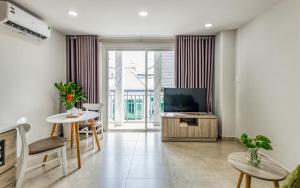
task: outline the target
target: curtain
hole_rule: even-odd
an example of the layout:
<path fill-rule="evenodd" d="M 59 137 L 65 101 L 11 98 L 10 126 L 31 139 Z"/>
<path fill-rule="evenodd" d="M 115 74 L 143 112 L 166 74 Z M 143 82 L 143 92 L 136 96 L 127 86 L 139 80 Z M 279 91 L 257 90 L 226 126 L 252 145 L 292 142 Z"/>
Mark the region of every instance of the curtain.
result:
<path fill-rule="evenodd" d="M 66 38 L 66 57 L 67 65 L 66 69 L 67 73 L 67 81 L 71 81 L 80 84 L 83 88 L 84 93 L 88 98 L 86 102 L 91 103 L 99 103 L 99 60 L 98 51 L 99 49 L 98 36 L 90 35 L 86 35 L 72 36 L 68 35 Z M 78 107 L 82 106 L 80 103 Z"/>
<path fill-rule="evenodd" d="M 213 100 L 213 83 L 214 65 L 215 57 L 214 59 L 215 47 L 215 36 L 192 36 L 194 35 L 182 36 L 176 36 L 175 62 L 175 84 L 177 88 L 207 88 L 207 102 L 208 112 L 212 112 Z"/>

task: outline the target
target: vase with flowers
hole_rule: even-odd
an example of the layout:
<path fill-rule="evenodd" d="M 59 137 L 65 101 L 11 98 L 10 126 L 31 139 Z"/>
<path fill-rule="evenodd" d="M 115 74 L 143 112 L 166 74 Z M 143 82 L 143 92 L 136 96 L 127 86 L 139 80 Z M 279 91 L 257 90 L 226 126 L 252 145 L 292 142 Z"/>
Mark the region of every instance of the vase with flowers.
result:
<path fill-rule="evenodd" d="M 244 133 L 241 135 L 241 139 L 240 139 L 243 145 L 245 145 L 248 149 L 248 155 L 249 157 L 248 162 L 252 165 L 256 167 L 259 167 L 261 162 L 261 157 L 259 151 L 260 149 L 269 150 L 273 150 L 270 139 L 265 136 L 261 135 L 258 135 L 254 138 L 249 137 L 246 133 Z"/>
<path fill-rule="evenodd" d="M 60 101 L 65 107 L 67 111 L 67 115 L 73 115 L 78 114 L 78 111 L 76 107 L 74 106 L 79 102 L 81 102 L 86 101 L 86 97 L 83 93 L 82 87 L 78 84 L 73 82 L 69 82 L 65 83 L 59 82 L 61 83 L 55 83 L 55 87 L 59 90 L 60 96 Z"/>

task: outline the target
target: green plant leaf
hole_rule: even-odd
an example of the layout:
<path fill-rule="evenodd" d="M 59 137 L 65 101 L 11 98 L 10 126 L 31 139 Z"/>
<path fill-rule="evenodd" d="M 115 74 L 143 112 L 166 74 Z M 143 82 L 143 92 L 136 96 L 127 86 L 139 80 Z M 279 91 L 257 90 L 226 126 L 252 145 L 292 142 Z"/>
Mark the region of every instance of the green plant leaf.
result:
<path fill-rule="evenodd" d="M 75 106 L 76 103 L 81 102 L 86 100 L 86 96 L 83 94 L 83 90 L 81 86 L 78 84 L 74 82 L 69 82 L 65 83 L 59 82 L 61 83 L 56 83 L 54 84 L 57 89 L 58 89 L 60 94 L 59 93 L 60 102 L 63 103 L 67 110 L 70 109 Z M 73 94 L 72 95 L 71 101 L 67 101 L 67 100 L 66 96 L 69 94 Z"/>
<path fill-rule="evenodd" d="M 240 139 L 243 144 L 247 144 L 248 142 L 248 135 L 245 133 L 242 134 Z"/>
<path fill-rule="evenodd" d="M 256 148 L 256 145 L 252 143 L 247 143 L 246 146 L 248 148 Z"/>
<path fill-rule="evenodd" d="M 265 136 L 261 135 L 257 135 L 255 138 L 255 139 L 248 137 L 249 136 L 245 133 L 244 132 L 241 136 L 241 141 L 246 147 L 251 149 L 254 148 L 260 149 L 261 148 L 267 150 L 273 150 L 272 146 L 271 145 L 271 140 L 269 139 Z"/>
<path fill-rule="evenodd" d="M 257 135 L 256 138 L 256 140 L 259 140 L 263 142 L 270 143 L 271 143 L 270 139 L 262 135 Z"/>
<path fill-rule="evenodd" d="M 266 142 L 261 142 L 261 143 L 260 147 L 266 150 L 273 150 L 272 146 L 268 143 Z"/>

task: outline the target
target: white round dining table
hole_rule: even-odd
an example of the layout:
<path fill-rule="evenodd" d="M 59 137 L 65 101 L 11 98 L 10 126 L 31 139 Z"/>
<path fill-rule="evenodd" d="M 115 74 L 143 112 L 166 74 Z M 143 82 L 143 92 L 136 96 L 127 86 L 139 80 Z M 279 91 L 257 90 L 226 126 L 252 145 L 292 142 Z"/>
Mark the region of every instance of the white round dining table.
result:
<path fill-rule="evenodd" d="M 89 124 L 92 130 L 96 143 L 99 152 L 100 150 L 100 145 L 96 130 L 95 124 L 94 120 L 100 116 L 101 115 L 97 112 L 91 111 L 83 111 L 83 112 L 79 117 L 73 118 L 74 117 L 70 118 L 67 117 L 67 113 L 62 113 L 53 115 L 46 118 L 46 122 L 51 123 L 53 124 L 50 136 L 55 136 L 56 130 L 59 124 L 69 125 L 70 126 L 71 124 L 71 149 L 73 146 L 74 130 L 75 132 L 76 144 L 78 168 L 81 168 L 81 161 L 80 146 L 79 127 L 79 123 L 88 121 L 90 122 Z M 44 163 L 47 159 L 47 156 L 44 157 Z"/>

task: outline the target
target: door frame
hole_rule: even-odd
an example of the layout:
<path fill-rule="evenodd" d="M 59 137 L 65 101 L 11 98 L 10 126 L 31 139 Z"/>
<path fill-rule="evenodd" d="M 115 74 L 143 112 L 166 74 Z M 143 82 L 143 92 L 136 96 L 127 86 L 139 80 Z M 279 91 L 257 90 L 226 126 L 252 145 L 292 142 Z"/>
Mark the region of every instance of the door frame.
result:
<path fill-rule="evenodd" d="M 103 105 L 103 123 L 105 131 L 113 131 L 108 129 L 108 51 L 113 50 L 128 50 L 137 51 L 141 50 L 145 51 L 145 71 L 147 71 L 147 52 L 152 50 L 170 51 L 174 51 L 175 47 L 175 43 L 174 40 L 167 40 L 167 42 L 153 42 L 155 43 L 149 42 L 119 42 L 110 42 L 112 41 L 106 42 L 100 42 L 100 50 L 99 54 L 101 63 L 99 67 L 101 75 L 100 86 L 102 90 L 100 98 Z M 140 131 L 144 132 L 149 131 L 161 131 L 158 129 L 151 129 L 147 128 L 147 114 L 145 114 L 145 129 L 131 129 L 129 130 L 125 129 L 121 131 L 133 131 L 131 132 Z M 147 88 L 148 82 L 145 78 L 145 87 Z M 147 113 L 147 106 L 145 106 L 145 113 Z M 145 97 L 147 97 L 148 93 L 145 93 Z M 149 102 L 146 100 L 145 105 Z M 146 88 L 144 92 L 147 92 Z M 147 72 L 144 73 L 147 74 Z"/>

